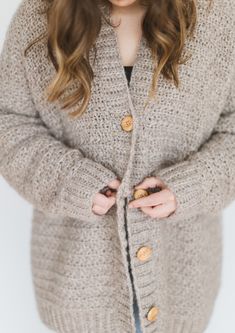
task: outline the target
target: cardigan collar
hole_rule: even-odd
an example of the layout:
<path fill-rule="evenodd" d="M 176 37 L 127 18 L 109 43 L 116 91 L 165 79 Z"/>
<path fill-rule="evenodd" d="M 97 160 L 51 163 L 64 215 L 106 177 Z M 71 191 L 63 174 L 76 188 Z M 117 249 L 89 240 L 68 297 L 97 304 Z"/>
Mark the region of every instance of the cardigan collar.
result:
<path fill-rule="evenodd" d="M 102 67 L 107 66 L 110 68 L 110 75 L 114 75 L 110 81 L 109 94 L 117 90 L 117 88 L 125 94 L 131 110 L 134 115 L 138 112 L 142 113 L 145 108 L 145 103 L 147 99 L 152 80 L 152 76 L 154 68 L 154 64 L 152 58 L 151 51 L 144 36 L 142 35 L 133 68 L 129 87 L 128 85 L 119 50 L 117 35 L 115 28 L 111 26 L 102 18 L 102 23 L 100 31 L 95 43 L 95 48 L 98 52 L 98 63 L 95 64 L 95 70 L 98 69 L 99 74 L 102 78 Z M 30 20 L 28 30 L 31 33 L 27 33 L 24 37 L 25 47 L 33 40 L 38 37 L 38 33 L 45 33 L 47 29 L 47 18 L 45 14 L 41 14 L 40 19 L 36 21 Z M 36 52 L 35 56 L 38 60 L 39 53 L 43 51 L 43 59 L 41 59 L 40 72 L 44 79 L 48 79 L 41 83 L 42 87 L 47 84 L 56 73 L 54 66 L 50 60 L 44 58 L 46 50 L 42 50 L 40 46 L 31 52 Z M 179 91 L 175 88 L 173 84 L 164 79 L 160 73 L 158 85 L 159 94 L 166 98 L 166 94 L 169 90 L 177 99 Z M 198 7 L 199 27 L 200 25 L 200 14 L 203 12 L 202 7 Z M 89 58 L 92 59 L 94 55 L 94 51 L 92 47 Z M 104 11 L 104 15 L 109 18 L 109 12 Z M 179 67 L 179 73 L 181 76 L 183 68 Z M 191 41 L 187 40 L 185 43 L 185 48 Z M 39 1 L 37 6 L 41 9 L 41 1 Z M 47 45 L 45 42 L 43 48 Z"/>
<path fill-rule="evenodd" d="M 103 70 L 99 66 L 109 66 L 113 73 L 115 79 L 109 88 L 115 90 L 115 86 L 120 85 L 124 90 L 133 113 L 136 111 L 133 109 L 137 107 L 143 109 L 151 82 L 153 69 L 153 63 L 151 57 L 151 52 L 147 45 L 146 39 L 142 36 L 136 56 L 135 63 L 133 67 L 129 87 L 126 79 L 125 72 L 123 67 L 119 49 L 116 30 L 105 21 L 102 16 L 102 23 L 100 31 L 95 43 L 95 48 L 98 52 L 99 64 L 98 62 L 98 68 L 94 67 L 95 70 L 101 71 Z M 47 18 L 45 13 L 40 13 L 40 18 L 36 22 L 30 19 L 28 29 L 29 33 L 24 36 L 24 49 L 35 39 L 46 33 L 47 29 Z M 44 70 L 47 72 L 42 76 L 44 77 L 49 75 L 51 79 L 56 73 L 56 69 L 50 60 L 43 58 L 44 64 L 40 64 L 40 73 Z M 36 4 L 37 10 L 41 10 L 45 8 L 41 0 Z M 102 9 L 105 16 L 109 19 L 109 11 L 104 6 Z M 32 52 L 41 53 L 40 45 L 33 48 Z M 90 61 L 94 56 L 94 51 L 92 47 L 89 57 Z M 45 39 L 42 39 L 43 47 L 47 47 Z M 47 50 L 43 51 L 44 57 Z M 77 87 L 75 82 L 73 86 Z M 29 12 L 33 9 L 29 8 Z M 39 38 L 39 45 L 41 43 Z M 47 82 L 48 84 L 49 79 L 48 77 Z"/>
<path fill-rule="evenodd" d="M 150 48 L 148 47 L 146 38 L 142 35 L 138 47 L 129 85 L 128 85 L 124 68 L 121 57 L 118 38 L 116 30 L 104 20 L 102 18 L 102 26 L 95 45 L 100 56 L 99 63 L 101 66 L 109 66 L 111 71 L 115 77 L 114 84 L 122 88 L 126 94 L 132 113 L 135 114 L 137 107 L 140 111 L 144 109 L 152 79 L 154 64 L 152 57 Z M 103 13 L 109 18 L 109 11 Z M 114 85 L 112 89 L 115 89 Z"/>

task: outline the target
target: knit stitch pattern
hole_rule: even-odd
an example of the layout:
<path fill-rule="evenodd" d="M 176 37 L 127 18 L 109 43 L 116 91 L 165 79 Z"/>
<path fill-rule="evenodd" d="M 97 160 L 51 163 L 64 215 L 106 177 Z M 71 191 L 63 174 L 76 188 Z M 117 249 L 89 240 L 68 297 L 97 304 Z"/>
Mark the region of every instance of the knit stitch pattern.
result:
<path fill-rule="evenodd" d="M 64 333 L 136 333 L 133 310 L 133 291 L 128 267 L 127 248 L 129 252 L 131 266 L 143 333 L 202 333 L 206 328 L 213 310 L 221 280 L 222 238 L 221 222 L 222 212 L 235 198 L 235 13 L 233 0 L 215 0 L 211 10 L 206 12 L 207 1 L 201 0 L 197 1 L 198 21 L 194 38 L 186 40 L 185 49 L 193 55 L 186 64 L 179 66 L 180 88 L 176 87 L 160 75 L 158 85 L 157 98 L 144 107 L 153 72 L 151 53 L 145 38 L 141 39 L 129 86 L 127 82 L 118 47 L 116 30 L 103 21 L 96 43 L 97 58 L 91 49 L 90 58 L 95 75 L 92 85 L 92 93 L 86 112 L 79 118 L 71 119 L 68 114 L 73 108 L 66 111 L 61 109 L 59 102 L 49 103 L 43 96 L 44 90 L 55 75 L 56 70 L 49 58 L 45 39 L 41 39 L 29 49 L 25 58 L 23 52 L 27 45 L 47 29 L 46 17 L 39 11 L 44 8 L 43 0 L 22 0 L 11 20 L 6 34 L 0 59 L 0 173 L 10 185 L 33 206 L 31 246 L 31 267 L 38 309 L 42 321 L 54 331 Z M 177 210 L 168 217 L 160 219 L 150 217 L 137 208 L 128 209 L 127 202 L 133 199 L 133 187 L 150 175 L 160 177 L 176 195 Z M 110 181 L 116 178 L 121 180 L 115 205 L 104 215 L 96 215 L 91 209 L 94 195 Z M 138 249 L 144 245 L 152 247 L 152 257 L 141 262 L 136 255 Z M 121 122 L 126 115 L 133 115 L 133 130 L 128 132 L 122 129 Z M 153 305 L 159 309 L 157 320 L 149 321 L 146 314 Z M 128 238 L 125 227 L 125 218 L 127 222 Z M 71 89 L 78 87 L 76 82 Z"/>

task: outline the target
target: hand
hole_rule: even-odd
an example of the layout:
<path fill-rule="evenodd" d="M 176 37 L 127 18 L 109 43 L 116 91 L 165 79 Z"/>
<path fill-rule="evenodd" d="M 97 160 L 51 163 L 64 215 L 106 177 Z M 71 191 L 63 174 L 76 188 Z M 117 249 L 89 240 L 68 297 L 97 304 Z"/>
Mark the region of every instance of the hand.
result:
<path fill-rule="evenodd" d="M 150 187 L 158 186 L 162 188 L 161 192 L 152 193 L 147 196 L 136 199 L 128 203 L 129 208 L 135 207 L 140 207 L 141 210 L 148 215 L 153 218 L 160 218 L 167 217 L 175 211 L 177 206 L 177 202 L 175 196 L 171 191 L 164 183 L 160 178 L 152 176 L 145 178 L 146 179 L 133 188 L 138 189 L 146 189 L 146 190 Z"/>
<path fill-rule="evenodd" d="M 120 180 L 116 179 L 113 180 L 107 184 L 107 190 L 106 190 L 103 195 L 101 192 L 96 193 L 94 197 L 92 206 L 92 210 L 95 214 L 102 215 L 106 214 L 109 209 L 115 204 L 116 200 L 116 192 L 121 183 Z M 113 191 L 112 191 L 109 189 L 113 189 Z"/>

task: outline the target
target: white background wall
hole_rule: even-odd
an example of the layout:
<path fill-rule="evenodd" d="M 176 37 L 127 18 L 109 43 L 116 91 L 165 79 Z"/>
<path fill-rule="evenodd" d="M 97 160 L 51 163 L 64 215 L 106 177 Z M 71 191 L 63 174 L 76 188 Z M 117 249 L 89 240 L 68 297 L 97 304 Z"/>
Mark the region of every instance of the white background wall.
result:
<path fill-rule="evenodd" d="M 30 264 L 30 244 L 31 222 L 32 207 L 23 199 L 0 177 L 0 333 L 47 333 L 52 332 L 43 325 L 40 320 L 37 311 L 31 277 Z M 235 317 L 234 313 L 235 303 L 235 227 L 234 219 L 235 213 L 235 201 L 231 206 L 224 210 L 224 255 L 222 285 L 208 329 L 205 333 L 235 333 Z M 0 51 L 3 43 L 5 33 L 10 20 L 20 0 L 8 0 L 7 3 L 1 0 L 0 9 Z"/>

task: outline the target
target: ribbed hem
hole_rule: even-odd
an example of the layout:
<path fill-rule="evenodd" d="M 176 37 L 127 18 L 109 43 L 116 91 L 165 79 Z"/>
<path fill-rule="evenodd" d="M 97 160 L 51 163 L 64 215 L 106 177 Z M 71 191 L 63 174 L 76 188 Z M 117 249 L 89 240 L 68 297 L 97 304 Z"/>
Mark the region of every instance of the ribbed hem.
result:
<path fill-rule="evenodd" d="M 181 319 L 173 318 L 170 321 L 168 326 L 166 332 L 160 332 L 163 333 L 201 333 L 205 332 L 209 322 L 208 320 L 204 319 L 204 322 L 201 318 L 199 319 L 193 318 L 195 319 Z"/>
<path fill-rule="evenodd" d="M 61 333 L 135 333 L 134 331 L 130 331 L 131 326 L 125 327 L 125 323 L 118 318 L 118 314 L 109 309 L 104 309 L 102 314 L 99 308 L 97 312 L 92 311 L 94 310 L 87 311 L 89 310 L 80 312 L 72 310 L 70 311 L 63 310 L 51 305 L 45 304 L 41 301 L 38 307 L 40 318 L 45 325 L 56 332 Z"/>
<path fill-rule="evenodd" d="M 109 309 L 105 309 L 102 314 L 100 310 L 95 313 L 93 310 L 80 312 L 71 310 L 71 311 L 62 310 L 54 306 L 47 304 L 45 304 L 41 301 L 38 307 L 40 317 L 43 323 L 49 328 L 59 333 L 135 333 L 135 327 L 128 325 L 121 319 L 119 314 Z M 207 327 L 208 323 L 208 320 L 196 319 L 197 318 L 180 319 L 172 317 L 169 318 L 167 327 L 164 331 L 159 329 L 157 326 L 157 322 L 150 323 L 148 327 L 145 327 L 142 333 L 203 333 Z"/>
<path fill-rule="evenodd" d="M 92 208 L 93 199 L 94 195 L 111 181 L 117 178 L 114 172 L 107 168 L 101 164 L 87 158 L 83 158 L 81 162 L 80 162 L 72 168 L 69 174 L 64 183 L 64 185 L 59 195 L 61 200 L 57 200 L 56 206 L 54 208 L 55 214 L 62 210 L 64 212 L 70 217 L 77 218 L 87 221 L 101 220 L 103 218 L 100 215 L 93 213 Z"/>

